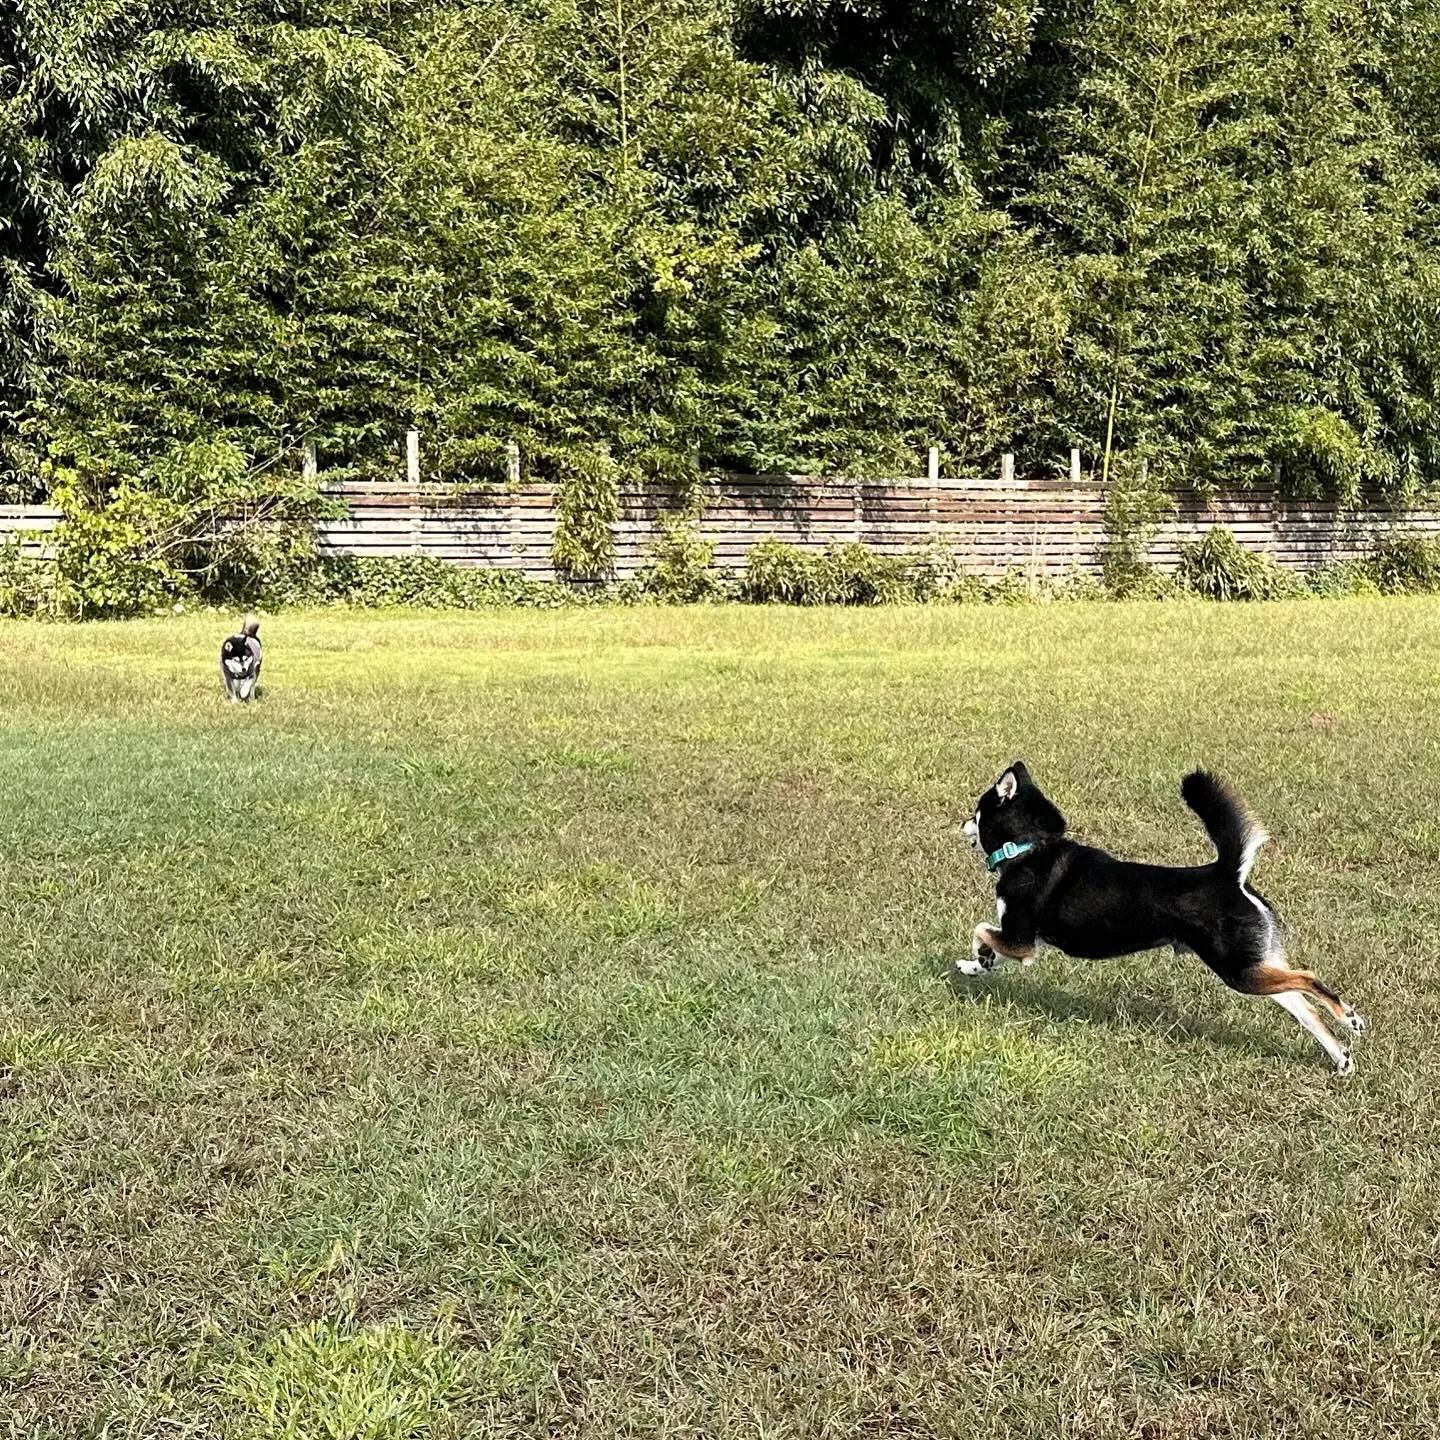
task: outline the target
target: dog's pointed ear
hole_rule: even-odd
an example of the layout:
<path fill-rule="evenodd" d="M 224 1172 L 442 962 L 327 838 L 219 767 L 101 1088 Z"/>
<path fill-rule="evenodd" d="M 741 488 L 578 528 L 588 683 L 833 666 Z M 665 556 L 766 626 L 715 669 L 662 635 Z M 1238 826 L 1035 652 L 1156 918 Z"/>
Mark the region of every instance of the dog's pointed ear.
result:
<path fill-rule="evenodd" d="M 1023 761 L 1016 759 L 1009 768 L 1016 778 L 1018 784 L 1023 785 L 1031 783 L 1031 778 L 1027 767 Z"/>
<path fill-rule="evenodd" d="M 1005 772 L 996 783 L 995 789 L 1000 800 L 1003 803 L 1013 799 L 1019 787 L 1019 781 L 1014 766 Z"/>

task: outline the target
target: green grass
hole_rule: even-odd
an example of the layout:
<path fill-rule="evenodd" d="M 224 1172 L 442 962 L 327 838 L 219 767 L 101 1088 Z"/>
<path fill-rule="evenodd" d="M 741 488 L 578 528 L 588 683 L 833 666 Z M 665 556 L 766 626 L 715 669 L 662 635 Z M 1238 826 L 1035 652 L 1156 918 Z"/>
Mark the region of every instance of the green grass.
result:
<path fill-rule="evenodd" d="M 489 1435 L 724 1437 L 1427 1437 L 1440 1433 L 1440 1138 L 1433 1075 L 1440 1052 L 1440 602 L 1395 600 L 1258 606 L 1118 605 L 837 612 L 609 610 L 452 616 L 286 615 L 266 621 L 268 696 L 247 711 L 224 706 L 214 662 L 222 618 L 67 628 L 1 624 L 0 1435 L 394 1440 Z M 1194 961 L 1073 962 L 1050 952 L 1034 968 L 952 986 L 946 967 L 992 905 L 988 876 L 950 827 L 1016 755 L 1026 759 L 1083 836 L 1135 857 L 1198 861 L 1206 842 L 1176 793 L 1184 769 L 1200 761 L 1225 774 L 1273 830 L 1255 877 L 1289 922 L 1293 952 L 1355 1002 L 1372 1024 L 1347 1081 L 1278 1007 L 1231 996 Z"/>

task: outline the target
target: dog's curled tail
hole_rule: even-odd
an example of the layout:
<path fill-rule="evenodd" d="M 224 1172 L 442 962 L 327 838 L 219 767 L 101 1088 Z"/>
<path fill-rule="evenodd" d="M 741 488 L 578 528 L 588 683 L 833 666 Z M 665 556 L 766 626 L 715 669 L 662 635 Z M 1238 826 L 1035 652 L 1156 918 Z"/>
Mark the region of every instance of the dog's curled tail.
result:
<path fill-rule="evenodd" d="M 1217 866 L 1221 871 L 1234 873 L 1239 884 L 1244 885 L 1257 852 L 1269 837 L 1267 833 L 1220 781 L 1204 770 L 1197 770 L 1185 776 L 1181 786 L 1182 797 L 1203 823 L 1218 853 Z"/>

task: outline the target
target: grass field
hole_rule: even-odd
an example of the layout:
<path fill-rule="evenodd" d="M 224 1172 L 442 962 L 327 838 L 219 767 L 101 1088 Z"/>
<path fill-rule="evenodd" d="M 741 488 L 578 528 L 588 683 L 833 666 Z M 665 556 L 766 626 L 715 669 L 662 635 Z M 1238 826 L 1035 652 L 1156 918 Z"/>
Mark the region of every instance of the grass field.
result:
<path fill-rule="evenodd" d="M 608 610 L 442 617 L 281 616 L 265 622 L 267 698 L 247 711 L 224 706 L 214 661 L 223 619 L 65 628 L 1 624 L 0 1436 L 151 1437 L 691 1436 L 696 1437 L 1432 1437 L 1440 1433 L 1440 1143 L 1433 1071 L 1440 1052 L 1440 603 L 1396 600 L 1245 607 L 1116 605 L 835 612 Z M 1230 995 L 1198 965 L 1155 955 L 1091 964 L 1048 953 L 1033 969 L 952 985 L 947 967 L 992 904 L 988 876 L 950 827 L 1013 757 L 1024 756 L 1082 835 L 1133 856 L 1196 862 L 1209 852 L 1177 782 L 1196 761 L 1224 773 L 1273 831 L 1255 878 L 1290 924 L 1292 954 L 1352 998 L 1371 1023 L 1346 1080 L 1278 1007 Z"/>

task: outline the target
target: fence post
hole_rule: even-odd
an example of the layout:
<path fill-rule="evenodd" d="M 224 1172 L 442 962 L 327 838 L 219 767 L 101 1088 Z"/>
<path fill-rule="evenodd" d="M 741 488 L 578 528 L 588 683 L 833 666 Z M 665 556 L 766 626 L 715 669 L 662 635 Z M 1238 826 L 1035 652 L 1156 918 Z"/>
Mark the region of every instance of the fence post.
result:
<path fill-rule="evenodd" d="M 420 492 L 420 435 L 418 429 L 412 429 L 407 432 L 406 443 L 406 470 L 409 489 L 411 548 L 415 553 L 422 550 L 422 529 L 423 521 Z"/>
<path fill-rule="evenodd" d="M 1070 454 L 1070 480 L 1073 487 L 1080 487 L 1082 475 L 1081 466 L 1081 450 L 1077 447 L 1072 447 Z"/>
<path fill-rule="evenodd" d="M 506 479 L 509 492 L 508 537 L 508 547 L 513 559 L 517 560 L 522 571 L 526 568 L 524 549 L 524 532 L 522 522 L 523 511 L 518 501 L 517 492 L 521 483 L 521 458 L 519 443 L 512 439 L 506 443 Z"/>
<path fill-rule="evenodd" d="M 855 543 L 861 543 L 863 536 L 863 499 L 861 482 L 857 480 L 852 485 L 852 535 Z"/>
<path fill-rule="evenodd" d="M 307 485 L 313 485 L 318 477 L 318 462 L 316 446 L 313 439 L 308 439 L 303 442 L 302 451 L 302 480 Z"/>
<path fill-rule="evenodd" d="M 1283 526 L 1286 519 L 1281 497 L 1281 463 L 1278 458 L 1272 461 L 1271 476 L 1271 488 L 1268 507 L 1269 517 L 1269 551 L 1273 556 L 1279 549 L 1277 531 Z"/>
<path fill-rule="evenodd" d="M 520 450 L 517 442 L 509 441 L 506 447 L 507 480 L 508 488 L 508 547 L 511 555 L 523 572 L 527 569 L 526 540 L 523 522 L 525 513 L 519 492 L 521 475 L 520 470 Z"/>
<path fill-rule="evenodd" d="M 1015 458 L 1013 453 L 1007 452 L 1001 456 L 1001 479 L 1004 484 L 1013 484 L 1015 477 Z"/>
<path fill-rule="evenodd" d="M 938 532 L 938 494 L 939 472 L 939 449 L 931 446 L 928 453 L 928 478 L 929 484 L 927 509 L 928 529 L 931 544 L 933 545 Z"/>

